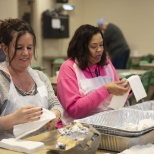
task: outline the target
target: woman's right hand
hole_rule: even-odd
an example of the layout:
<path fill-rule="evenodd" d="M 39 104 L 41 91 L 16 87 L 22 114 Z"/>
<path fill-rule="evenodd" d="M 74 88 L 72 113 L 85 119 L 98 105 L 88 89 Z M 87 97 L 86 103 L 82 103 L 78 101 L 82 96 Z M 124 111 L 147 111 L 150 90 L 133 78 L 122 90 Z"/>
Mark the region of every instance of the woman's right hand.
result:
<path fill-rule="evenodd" d="M 41 107 L 37 107 L 33 105 L 27 105 L 29 106 L 21 107 L 20 109 L 13 113 L 13 117 L 15 122 L 15 125 L 18 124 L 24 123 L 37 120 L 41 118 L 40 117 L 42 113 L 42 109 Z"/>
<path fill-rule="evenodd" d="M 13 113 L 2 117 L 0 119 L 0 123 L 1 127 L 5 130 L 9 130 L 13 128 L 14 125 L 20 124 L 33 121 L 40 119 L 40 117 L 42 113 L 42 109 L 41 107 L 37 107 L 33 105 L 27 105 L 29 106 L 21 107 L 20 109 Z"/>
<path fill-rule="evenodd" d="M 123 80 L 119 81 L 111 82 L 105 85 L 106 88 L 110 94 L 115 95 L 122 95 L 126 93 L 130 88 L 129 82 L 128 84 L 127 82 L 126 86 L 121 86 L 124 85 L 126 82 L 126 80 Z"/>

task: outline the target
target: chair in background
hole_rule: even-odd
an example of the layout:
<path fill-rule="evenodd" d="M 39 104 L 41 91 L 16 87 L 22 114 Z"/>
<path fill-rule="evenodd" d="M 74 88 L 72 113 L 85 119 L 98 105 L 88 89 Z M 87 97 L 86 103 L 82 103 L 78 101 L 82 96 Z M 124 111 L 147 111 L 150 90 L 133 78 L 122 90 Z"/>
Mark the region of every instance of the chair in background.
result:
<path fill-rule="evenodd" d="M 151 76 L 150 83 L 150 91 L 149 94 L 150 92 L 149 96 L 150 95 L 149 99 L 152 100 L 154 100 L 154 70 Z"/>
<path fill-rule="evenodd" d="M 52 63 L 52 76 L 55 76 L 57 71 L 59 71 L 60 68 L 62 64 L 65 60 L 64 58 L 56 58 Z"/>
<path fill-rule="evenodd" d="M 34 66 L 31 68 L 37 70 L 42 71 L 40 66 Z"/>
<path fill-rule="evenodd" d="M 43 71 L 46 69 L 44 67 L 36 66 L 32 66 L 32 69 L 38 70 L 44 72 L 49 78 L 49 75 Z"/>
<path fill-rule="evenodd" d="M 129 69 L 140 69 L 140 65 L 143 64 L 151 63 L 154 59 L 154 56 L 152 54 L 148 54 L 148 55 L 143 56 L 137 59 L 132 59 L 132 57 L 128 57 L 130 58 L 128 59 L 126 68 Z"/>
<path fill-rule="evenodd" d="M 153 55 L 152 54 L 148 54 L 144 56 L 140 59 L 143 60 L 144 60 L 148 62 L 149 63 L 151 63 L 153 59 Z"/>
<path fill-rule="evenodd" d="M 132 60 L 129 56 L 129 58 L 126 65 L 126 69 L 139 69 L 139 64 L 133 64 Z"/>
<path fill-rule="evenodd" d="M 139 65 L 149 64 L 148 63 L 150 62 L 147 60 L 140 60 Z"/>
<path fill-rule="evenodd" d="M 148 94 L 150 87 L 149 89 L 151 82 L 151 77 L 153 73 L 153 70 L 148 70 L 143 74 L 141 76 L 141 80 L 145 90 L 147 94 Z"/>

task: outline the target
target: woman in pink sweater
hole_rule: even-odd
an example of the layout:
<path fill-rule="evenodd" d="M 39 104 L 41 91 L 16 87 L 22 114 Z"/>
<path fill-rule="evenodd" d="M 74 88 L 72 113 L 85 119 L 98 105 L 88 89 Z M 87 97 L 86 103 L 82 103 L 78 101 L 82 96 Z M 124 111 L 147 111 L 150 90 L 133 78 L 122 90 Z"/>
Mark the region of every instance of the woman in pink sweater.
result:
<path fill-rule="evenodd" d="M 106 53 L 104 45 L 104 41 L 102 32 L 96 27 L 89 25 L 81 25 L 76 31 L 69 44 L 67 52 L 68 59 L 62 65 L 60 69 L 58 77 L 57 90 L 57 94 L 60 101 L 62 105 L 65 110 L 62 120 L 63 125 L 67 125 L 75 119 L 82 118 L 89 116 L 96 113 L 111 109 L 108 106 L 110 103 L 112 95 L 122 95 L 128 91 L 130 87 L 128 83 L 125 87 L 119 86 L 126 81 L 119 81 L 116 71 Z"/>

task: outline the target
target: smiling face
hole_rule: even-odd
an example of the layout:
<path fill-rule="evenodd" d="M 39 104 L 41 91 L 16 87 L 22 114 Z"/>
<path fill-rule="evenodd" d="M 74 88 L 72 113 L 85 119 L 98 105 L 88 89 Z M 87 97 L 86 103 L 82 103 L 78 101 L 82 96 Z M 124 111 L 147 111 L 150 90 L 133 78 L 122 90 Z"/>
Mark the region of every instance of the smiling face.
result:
<path fill-rule="evenodd" d="M 6 46 L 5 53 L 10 60 L 12 59 L 11 64 L 11 66 L 15 69 L 20 71 L 23 70 L 27 69 L 27 68 L 30 64 L 31 60 L 33 56 L 33 37 L 30 33 L 26 33 L 20 36 L 19 40 L 17 42 L 17 47 L 15 47 L 16 40 L 17 36 L 17 32 L 16 34 L 15 32 L 12 40 L 9 46 L 9 48 L 7 47 Z M 16 51 L 16 55 L 15 53 Z"/>
<path fill-rule="evenodd" d="M 90 54 L 88 62 L 89 60 L 89 66 L 93 65 L 97 63 L 101 60 L 102 54 L 104 50 L 103 43 L 103 39 L 101 34 L 100 33 L 96 33 L 98 34 L 93 35 L 92 39 L 90 41 L 88 46 L 90 53 Z"/>

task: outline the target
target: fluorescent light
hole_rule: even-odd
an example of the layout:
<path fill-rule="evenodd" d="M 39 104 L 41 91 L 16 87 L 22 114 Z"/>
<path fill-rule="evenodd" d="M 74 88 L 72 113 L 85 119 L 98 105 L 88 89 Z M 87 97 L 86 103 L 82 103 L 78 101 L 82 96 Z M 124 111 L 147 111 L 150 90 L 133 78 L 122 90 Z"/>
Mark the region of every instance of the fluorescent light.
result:
<path fill-rule="evenodd" d="M 67 4 L 63 4 L 62 7 L 64 10 L 70 10 L 68 11 L 73 10 L 76 8 L 72 5 Z"/>

